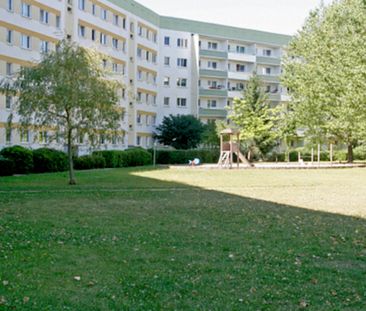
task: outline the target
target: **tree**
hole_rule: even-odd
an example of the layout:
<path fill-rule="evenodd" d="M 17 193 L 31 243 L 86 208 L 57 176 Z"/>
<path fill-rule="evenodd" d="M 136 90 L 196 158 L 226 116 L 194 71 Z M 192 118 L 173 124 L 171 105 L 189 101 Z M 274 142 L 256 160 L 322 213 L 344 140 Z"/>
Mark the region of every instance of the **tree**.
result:
<path fill-rule="evenodd" d="M 120 115 L 118 107 L 118 90 L 121 85 L 117 81 L 108 80 L 107 74 L 102 65 L 103 58 L 99 53 L 77 46 L 66 41 L 62 41 L 54 52 L 44 55 L 40 63 L 34 67 L 22 68 L 10 82 L 4 84 L 3 91 L 17 93 L 18 97 L 14 112 L 19 116 L 22 127 L 31 127 L 35 129 L 50 128 L 55 135 L 50 136 L 54 139 L 63 139 L 67 146 L 69 166 L 69 184 L 76 184 L 73 166 L 73 148 L 80 135 L 87 135 L 91 145 L 99 143 L 97 138 L 101 135 L 109 136 L 115 133 L 119 127 Z"/>
<path fill-rule="evenodd" d="M 241 134 L 241 138 L 247 145 L 249 150 L 254 148 L 258 148 L 260 152 L 264 157 L 276 144 L 278 136 L 276 129 L 277 109 L 270 107 L 270 103 L 267 94 L 264 93 L 261 80 L 255 73 L 250 79 L 243 94 L 243 98 L 234 98 L 232 110 L 229 117 L 235 125 L 239 127 Z"/>
<path fill-rule="evenodd" d="M 202 134 L 202 144 L 210 148 L 217 148 L 220 144 L 220 138 L 217 132 L 217 126 L 216 122 L 209 122 L 205 125 L 204 126 L 204 130 Z"/>
<path fill-rule="evenodd" d="M 366 44 L 366 5 L 364 0 L 339 0 L 327 7 L 322 6 L 311 13 L 304 26 L 290 43 L 284 62 L 284 72 L 281 83 L 289 88 L 291 99 L 291 105 L 294 112 L 298 127 L 306 128 L 306 135 L 311 137 L 313 141 L 330 137 L 348 146 L 348 161 L 353 162 L 353 149 L 360 139 L 365 136 L 366 112 L 366 56 L 363 49 Z"/>
<path fill-rule="evenodd" d="M 162 124 L 157 128 L 158 133 L 155 136 L 159 142 L 165 145 L 171 146 L 177 149 L 187 149 L 196 148 L 200 144 L 201 140 L 201 136 L 204 130 L 204 127 L 201 121 L 190 115 L 181 115 L 175 116 L 171 115 L 168 117 L 164 117 Z"/>

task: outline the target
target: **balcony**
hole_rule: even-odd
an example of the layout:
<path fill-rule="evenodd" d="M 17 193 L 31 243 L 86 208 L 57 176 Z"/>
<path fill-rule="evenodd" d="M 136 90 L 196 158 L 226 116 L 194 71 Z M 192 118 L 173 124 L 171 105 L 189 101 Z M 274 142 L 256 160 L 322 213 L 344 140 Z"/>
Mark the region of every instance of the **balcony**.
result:
<path fill-rule="evenodd" d="M 204 89 L 201 88 L 199 91 L 199 95 L 205 97 L 224 97 L 226 98 L 228 94 L 228 91 L 225 89 L 216 88 Z"/>
<path fill-rule="evenodd" d="M 227 78 L 228 76 L 228 75 L 227 71 L 216 70 L 204 69 L 200 69 L 200 76 L 211 77 L 223 78 Z"/>
<path fill-rule="evenodd" d="M 243 91 L 245 90 L 238 90 L 232 89 L 234 90 L 229 90 L 228 95 L 229 98 L 242 98 L 243 96 Z"/>
<path fill-rule="evenodd" d="M 199 117 L 210 118 L 226 118 L 227 114 L 227 111 L 224 109 L 215 109 L 203 108 L 199 108 Z"/>
<path fill-rule="evenodd" d="M 203 57 L 213 58 L 220 59 L 227 59 L 228 55 L 228 53 L 224 51 L 214 50 L 202 50 L 201 48 L 200 52 L 200 56 Z"/>
<path fill-rule="evenodd" d="M 249 54 L 237 53 L 229 52 L 228 56 L 229 60 L 231 60 L 243 62 L 255 63 L 256 61 L 256 56 L 254 55 Z"/>
<path fill-rule="evenodd" d="M 278 92 L 274 92 L 276 93 L 267 93 L 269 100 L 272 101 L 278 102 L 281 101 L 281 94 Z"/>
<path fill-rule="evenodd" d="M 229 79 L 240 80 L 249 80 L 252 75 L 252 72 L 246 71 L 247 72 L 233 71 L 229 71 L 228 76 Z"/>
<path fill-rule="evenodd" d="M 280 75 L 264 75 L 258 74 L 258 76 L 262 81 L 272 83 L 280 83 Z"/>
<path fill-rule="evenodd" d="M 261 56 L 257 56 L 256 58 L 256 62 L 259 64 L 271 65 L 280 66 L 281 64 L 281 59 L 279 58 L 271 57 Z"/>

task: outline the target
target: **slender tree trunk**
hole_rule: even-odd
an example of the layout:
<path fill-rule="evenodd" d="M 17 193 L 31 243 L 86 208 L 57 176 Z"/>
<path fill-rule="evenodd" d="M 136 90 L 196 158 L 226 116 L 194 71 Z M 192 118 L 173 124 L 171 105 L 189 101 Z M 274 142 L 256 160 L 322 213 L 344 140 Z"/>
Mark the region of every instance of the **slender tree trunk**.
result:
<path fill-rule="evenodd" d="M 350 143 L 348 145 L 348 156 L 347 154 L 348 159 L 348 163 L 353 163 L 354 158 L 353 157 L 353 145 L 354 144 Z"/>
<path fill-rule="evenodd" d="M 72 130 L 68 130 L 68 134 L 67 138 L 68 142 L 68 151 L 69 169 L 69 184 L 72 185 L 76 185 L 76 182 L 74 172 L 73 159 L 72 140 Z"/>

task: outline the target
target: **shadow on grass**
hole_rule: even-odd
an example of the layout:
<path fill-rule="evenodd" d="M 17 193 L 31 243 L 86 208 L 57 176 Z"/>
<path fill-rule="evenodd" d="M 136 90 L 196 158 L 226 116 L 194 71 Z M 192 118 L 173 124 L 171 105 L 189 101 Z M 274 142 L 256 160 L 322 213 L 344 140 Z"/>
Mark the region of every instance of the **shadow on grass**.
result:
<path fill-rule="evenodd" d="M 318 212 L 243 197 L 134 175 L 139 169 L 82 172 L 77 173 L 79 185 L 72 188 L 66 186 L 65 176 L 61 174 L 34 175 L 17 178 L 6 178 L 0 181 L 0 273 L 0 310 L 121 310 L 294 310 L 306 308 L 310 310 L 363 310 L 366 305 L 366 220 Z"/>

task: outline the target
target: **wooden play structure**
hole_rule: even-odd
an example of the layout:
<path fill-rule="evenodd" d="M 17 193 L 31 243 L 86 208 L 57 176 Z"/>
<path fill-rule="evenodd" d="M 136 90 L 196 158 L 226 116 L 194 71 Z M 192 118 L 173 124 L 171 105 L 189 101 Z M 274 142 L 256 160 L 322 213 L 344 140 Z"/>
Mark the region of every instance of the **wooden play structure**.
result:
<path fill-rule="evenodd" d="M 249 167 L 253 166 L 251 164 L 240 151 L 240 131 L 233 129 L 224 129 L 220 134 L 220 158 L 218 164 L 219 168 L 233 168 L 234 160 L 234 153 L 236 156 L 236 165 L 238 169 L 240 166 L 240 162 L 244 164 L 245 166 Z"/>

